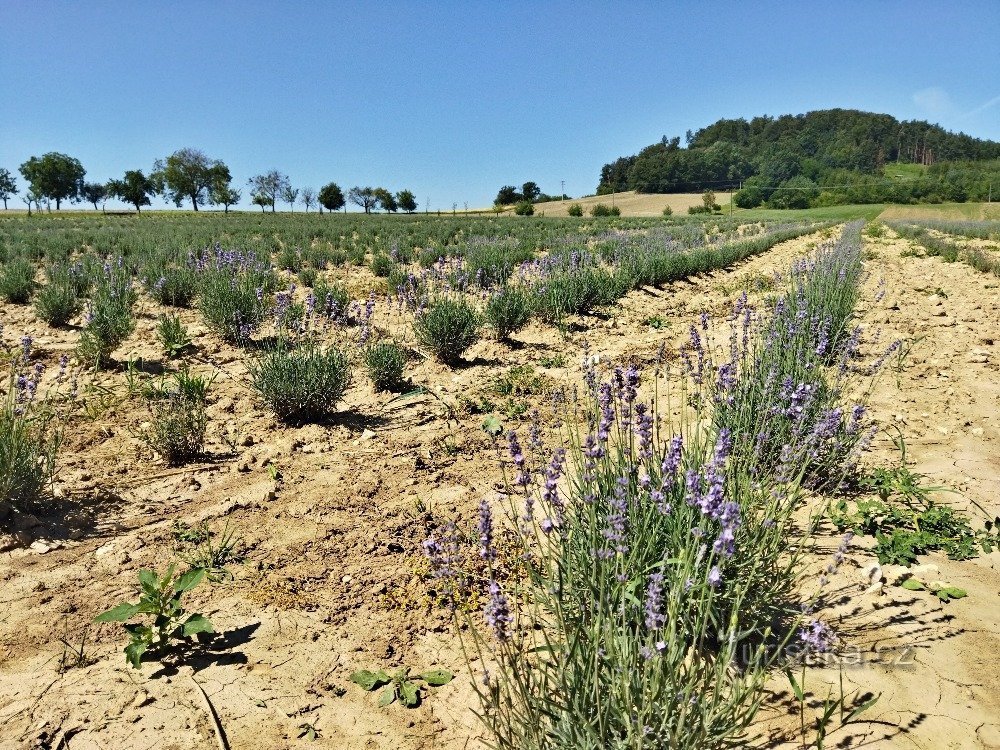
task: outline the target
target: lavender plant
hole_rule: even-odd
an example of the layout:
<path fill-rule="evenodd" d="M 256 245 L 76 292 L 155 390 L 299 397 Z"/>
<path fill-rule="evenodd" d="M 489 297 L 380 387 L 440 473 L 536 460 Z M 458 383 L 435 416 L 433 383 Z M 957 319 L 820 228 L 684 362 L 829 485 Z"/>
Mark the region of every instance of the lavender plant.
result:
<path fill-rule="evenodd" d="M 98 279 L 89 304 L 85 325 L 80 338 L 79 351 L 83 360 L 98 368 L 107 366 L 112 352 L 122 344 L 135 328 L 133 309 L 137 295 L 131 284 L 131 278 L 120 259 L 116 263 L 106 262 L 103 273 Z"/>
<path fill-rule="evenodd" d="M 508 435 L 511 497 L 521 499 L 510 512 L 522 544 L 523 575 L 502 584 L 492 566 L 497 557 L 492 506 L 484 500 L 478 522 L 479 556 L 489 563 L 488 579 L 482 582 L 488 636 L 473 637 L 472 649 L 488 668 L 477 688 L 482 704 L 481 716 L 498 748 L 717 748 L 737 744 L 756 711 L 765 675 L 781 646 L 794 636 L 792 595 L 797 575 L 797 553 L 787 551 L 798 494 L 794 482 L 763 487 L 733 465 L 729 435 L 712 436 L 683 425 L 674 433 L 652 403 L 638 398 L 639 373 L 617 369 L 611 381 L 598 385 L 591 371 L 581 418 L 585 431 L 571 432 L 542 468 L 531 464 L 516 432 Z M 454 580 L 464 565 L 446 531 L 424 543 L 437 576 Z"/>
<path fill-rule="evenodd" d="M 437 360 L 445 364 L 454 365 L 460 362 L 463 353 L 478 340 L 481 321 L 479 312 L 460 296 L 452 295 L 438 297 L 416 315 L 412 326 L 418 342 L 429 350 Z"/>
<path fill-rule="evenodd" d="M 4 264 L 0 271 L 0 296 L 13 304 L 24 304 L 29 301 L 35 288 L 35 266 L 27 260 L 22 258 L 17 258 Z"/>
<path fill-rule="evenodd" d="M 54 471 L 56 454 L 61 440 L 61 433 L 53 421 L 53 416 L 39 390 L 44 368 L 40 363 L 31 361 L 32 339 L 26 335 L 18 346 L 3 350 L 6 373 L 6 385 L 0 405 L 0 500 L 19 509 L 43 496 Z M 66 363 L 64 359 L 58 378 L 63 376 Z"/>
<path fill-rule="evenodd" d="M 370 380 L 375 391 L 392 391 L 397 390 L 403 385 L 405 368 L 407 359 L 406 351 L 394 341 L 384 340 L 369 345 L 363 350 L 362 358 Z"/>
<path fill-rule="evenodd" d="M 247 364 L 252 386 L 278 417 L 286 422 L 297 423 L 321 420 L 335 413 L 337 404 L 343 397 L 352 380 L 352 369 L 350 359 L 337 348 L 323 348 L 308 340 L 301 348 L 291 348 L 286 342 L 282 342 L 258 359 Z"/>
<path fill-rule="evenodd" d="M 36 312 L 40 318 L 52 327 L 64 326 L 80 310 L 80 300 L 73 285 L 59 281 L 51 281 L 40 288 L 35 297 L 34 304 Z"/>
<path fill-rule="evenodd" d="M 533 298 L 529 291 L 519 285 L 507 285 L 492 294 L 487 301 L 484 312 L 486 320 L 495 333 L 496 338 L 501 341 L 508 341 L 510 336 L 520 331 L 529 321 L 533 313 Z"/>

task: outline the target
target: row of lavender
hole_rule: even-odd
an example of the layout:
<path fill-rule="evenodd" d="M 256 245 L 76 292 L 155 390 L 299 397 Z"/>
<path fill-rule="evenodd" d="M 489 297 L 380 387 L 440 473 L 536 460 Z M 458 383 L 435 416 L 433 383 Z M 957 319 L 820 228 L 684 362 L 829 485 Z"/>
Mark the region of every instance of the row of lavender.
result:
<path fill-rule="evenodd" d="M 525 444 L 514 431 L 508 437 L 512 466 L 508 523 L 497 522 L 488 501 L 481 505 L 476 542 L 478 562 L 472 564 L 458 529 L 448 524 L 424 544 L 441 586 L 461 619 L 470 590 L 483 587 L 487 632 L 470 627 L 469 658 L 478 665 L 481 715 L 497 748 L 715 748 L 739 745 L 761 702 L 766 675 L 802 651 L 828 647 L 829 632 L 800 595 L 801 559 L 815 518 L 802 518 L 803 484 L 832 489 L 848 481 L 871 433 L 862 406 L 842 403 L 850 377 L 872 371 L 855 364 L 861 333 L 852 320 L 861 280 L 860 224 L 853 224 L 833 243 L 792 269 L 790 290 L 761 316 L 742 299 L 722 327 L 729 327 L 729 346 L 716 363 L 712 321 L 705 317 L 693 328 L 681 359 L 685 384 L 662 411 L 663 399 L 649 392 L 662 374 L 616 369 L 605 383 L 588 363 L 583 394 L 556 400 L 563 426 L 559 445 L 546 458 L 540 433 L 533 429 Z M 678 405 L 688 405 L 673 423 L 665 414 Z"/>

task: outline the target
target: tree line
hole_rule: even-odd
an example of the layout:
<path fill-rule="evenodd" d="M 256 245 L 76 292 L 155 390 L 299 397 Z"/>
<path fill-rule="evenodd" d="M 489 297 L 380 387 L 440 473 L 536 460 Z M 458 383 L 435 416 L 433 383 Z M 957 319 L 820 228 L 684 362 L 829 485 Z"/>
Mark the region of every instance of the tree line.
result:
<path fill-rule="evenodd" d="M 41 211 L 42 200 L 60 210 L 64 201 L 91 203 L 97 211 L 108 198 L 115 198 L 131 205 L 140 213 L 143 206 L 150 206 L 154 196 L 161 196 L 179 208 L 189 201 L 194 212 L 205 206 L 222 206 L 226 212 L 243 198 L 242 191 L 234 187 L 230 169 L 220 160 L 212 159 L 199 149 L 183 147 L 166 158 L 157 160 L 148 174 L 138 169 L 124 171 L 123 176 L 103 183 L 86 181 L 86 171 L 78 159 L 56 152 L 31 157 L 18 168 L 28 187 L 21 195 L 30 215 L 33 206 Z M 338 184 L 330 182 L 317 191 L 311 187 L 293 187 L 289 178 L 276 169 L 250 178 L 247 183 L 251 204 L 276 211 L 279 201 L 288 204 L 293 211 L 296 204 L 302 204 L 307 212 L 314 207 L 332 212 L 344 208 L 349 202 L 369 213 L 373 210 L 413 213 L 417 208 L 415 195 L 406 189 L 393 193 L 382 187 L 353 187 L 345 194 Z M 7 168 L 0 168 L 0 199 L 8 210 L 8 200 L 21 193 L 15 177 Z"/>
<path fill-rule="evenodd" d="M 810 200 L 840 201 L 850 195 L 871 199 L 864 201 L 941 199 L 946 200 L 986 200 L 990 178 L 985 172 L 995 172 L 1000 155 L 1000 143 L 951 132 L 923 121 L 899 121 L 889 115 L 841 109 L 831 109 L 778 117 L 764 116 L 747 119 L 722 119 L 693 133 L 689 130 L 683 148 L 678 137 L 664 138 L 632 156 L 622 157 L 601 167 L 598 194 L 629 190 L 648 193 L 696 192 L 707 188 L 722 190 L 744 187 L 739 199 L 746 205 L 803 203 L 803 194 Z M 885 180 L 885 167 L 894 163 L 919 165 L 925 173 L 910 186 Z"/>

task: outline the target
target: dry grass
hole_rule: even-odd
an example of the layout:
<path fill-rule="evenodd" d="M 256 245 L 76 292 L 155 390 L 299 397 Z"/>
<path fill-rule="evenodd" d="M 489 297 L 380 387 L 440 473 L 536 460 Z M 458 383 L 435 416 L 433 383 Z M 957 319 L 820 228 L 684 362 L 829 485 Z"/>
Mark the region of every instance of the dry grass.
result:
<path fill-rule="evenodd" d="M 954 220 L 993 220 L 1000 219 L 1000 201 L 991 203 L 952 203 L 897 206 L 889 206 L 878 217 L 883 220 L 920 220 L 931 219 Z"/>
<path fill-rule="evenodd" d="M 620 208 L 623 216 L 660 216 L 665 206 L 669 205 L 675 214 L 686 215 L 688 207 L 694 205 L 702 205 L 702 194 L 640 194 L 633 191 L 615 193 L 612 200 L 612 195 L 593 196 L 571 200 L 540 203 L 535 204 L 535 215 L 540 215 L 560 217 L 568 215 L 568 207 L 574 203 L 582 204 L 585 215 L 589 215 L 590 207 L 597 203 L 612 204 Z M 715 197 L 718 203 L 728 202 L 727 195 L 720 193 Z"/>

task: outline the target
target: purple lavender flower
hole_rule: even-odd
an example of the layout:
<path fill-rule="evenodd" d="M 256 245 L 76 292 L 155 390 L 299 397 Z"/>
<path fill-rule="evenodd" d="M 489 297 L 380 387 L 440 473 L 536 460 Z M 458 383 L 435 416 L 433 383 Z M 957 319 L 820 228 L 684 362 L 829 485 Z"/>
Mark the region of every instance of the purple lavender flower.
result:
<path fill-rule="evenodd" d="M 722 578 L 721 572 L 718 566 L 713 566 L 708 575 L 707 580 L 710 586 L 717 587 L 720 585 Z"/>
<path fill-rule="evenodd" d="M 663 611 L 663 599 L 664 577 L 661 571 L 649 575 L 646 593 L 645 612 L 645 624 L 648 629 L 653 630 L 660 628 L 666 623 L 666 617 Z"/>
<path fill-rule="evenodd" d="M 488 561 L 496 560 L 496 551 L 493 544 L 493 524 L 492 511 L 489 503 L 485 498 L 480 502 L 477 530 L 479 535 L 480 547 L 480 557 Z"/>
<path fill-rule="evenodd" d="M 493 629 L 496 636 L 499 640 L 504 641 L 510 637 L 510 627 L 512 620 L 509 604 L 499 585 L 495 580 L 491 580 L 489 586 L 489 594 L 490 598 L 484 610 L 485 622 Z"/>

